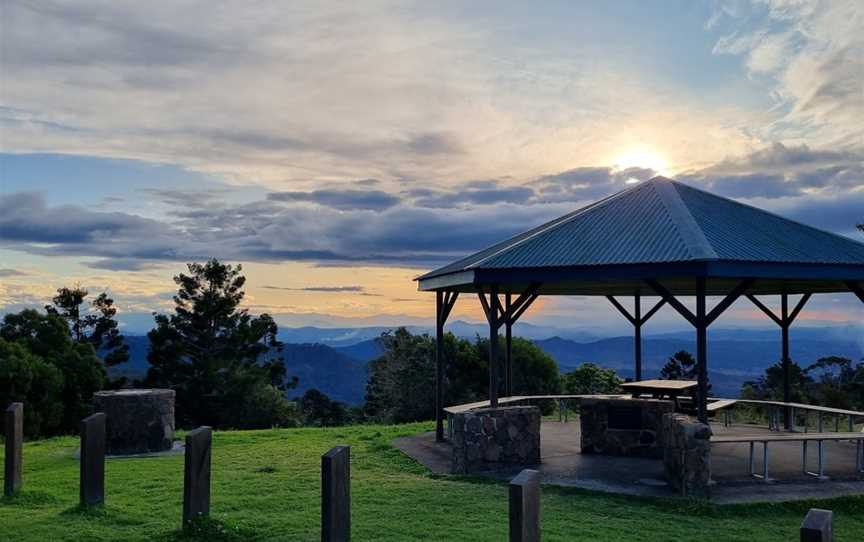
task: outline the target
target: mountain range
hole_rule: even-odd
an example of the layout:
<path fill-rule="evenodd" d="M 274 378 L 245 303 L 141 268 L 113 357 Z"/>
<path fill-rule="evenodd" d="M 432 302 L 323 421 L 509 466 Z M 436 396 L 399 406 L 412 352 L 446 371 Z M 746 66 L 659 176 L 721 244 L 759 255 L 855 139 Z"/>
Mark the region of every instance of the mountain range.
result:
<path fill-rule="evenodd" d="M 380 347 L 375 339 L 392 328 L 381 327 L 361 328 L 326 328 L 304 327 L 280 329 L 279 336 L 286 343 L 283 353 L 289 375 L 299 377 L 299 386 L 289 392 L 290 397 L 300 395 L 308 389 L 317 388 L 332 398 L 351 404 L 363 403 L 367 376 L 366 363 L 380 354 Z M 709 374 L 715 395 L 737 396 L 743 383 L 757 378 L 780 357 L 779 331 L 773 330 L 713 329 L 709 340 Z M 534 340 L 536 344 L 556 360 L 562 372 L 567 372 L 588 361 L 614 369 L 623 377 L 633 377 L 633 337 L 598 338 L 577 333 L 554 333 L 562 330 L 531 326 L 519 328 L 519 335 Z M 794 330 L 790 344 L 792 357 L 805 367 L 823 356 L 836 355 L 856 360 L 864 358 L 864 342 L 857 329 L 851 328 L 802 328 Z M 695 352 L 695 341 L 691 333 L 679 332 L 648 336 L 643 341 L 643 378 L 655 377 L 670 356 L 680 350 Z M 112 374 L 138 378 L 146 374 L 148 341 L 146 336 L 129 335 L 125 338 L 130 347 L 130 361 L 112 370 Z M 447 328 L 460 336 L 470 339 L 485 333 L 485 328 L 478 324 L 456 322 Z M 410 329 L 415 333 L 429 333 L 427 329 L 416 327 Z"/>

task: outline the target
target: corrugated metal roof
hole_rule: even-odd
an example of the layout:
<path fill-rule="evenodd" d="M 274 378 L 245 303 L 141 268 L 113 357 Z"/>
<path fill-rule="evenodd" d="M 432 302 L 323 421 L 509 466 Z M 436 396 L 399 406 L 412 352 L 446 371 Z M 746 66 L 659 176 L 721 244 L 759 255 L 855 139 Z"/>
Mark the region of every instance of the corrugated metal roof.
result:
<path fill-rule="evenodd" d="M 656 177 L 631 188 L 420 277 L 426 279 L 467 270 L 544 268 L 713 261 L 808 264 L 864 265 L 864 244 L 771 214 L 763 210 L 706 192 L 663 177 Z"/>

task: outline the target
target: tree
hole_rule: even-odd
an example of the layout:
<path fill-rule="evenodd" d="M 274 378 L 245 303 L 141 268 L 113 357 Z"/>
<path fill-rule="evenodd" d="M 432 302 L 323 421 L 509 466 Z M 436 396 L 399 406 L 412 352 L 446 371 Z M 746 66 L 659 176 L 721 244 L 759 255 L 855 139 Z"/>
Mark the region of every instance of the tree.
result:
<path fill-rule="evenodd" d="M 674 354 L 667 362 L 661 370 L 661 379 L 674 380 L 694 380 L 697 376 L 696 360 L 691 353 L 682 350 Z"/>
<path fill-rule="evenodd" d="M 622 380 L 613 369 L 606 369 L 591 363 L 583 363 L 580 367 L 566 374 L 562 377 L 562 388 L 566 394 L 613 394 L 619 392 Z"/>
<path fill-rule="evenodd" d="M 815 374 L 808 395 L 811 400 L 821 405 L 835 408 L 852 409 L 856 403 L 857 380 L 859 376 L 864 376 L 860 366 L 856 368 L 852 364 L 852 360 L 844 357 L 836 356 L 827 356 L 818 360 L 803 371 L 808 375 Z"/>
<path fill-rule="evenodd" d="M 744 382 L 742 389 L 742 398 L 748 399 L 784 401 L 784 393 L 783 363 L 779 362 L 766 369 L 765 374 L 755 381 Z M 790 364 L 790 378 L 791 402 L 809 403 L 809 389 L 813 381 L 811 377 L 793 360 Z"/>
<path fill-rule="evenodd" d="M 864 223 L 857 225 L 857 229 L 858 229 L 863 232 L 864 232 Z"/>
<path fill-rule="evenodd" d="M 310 389 L 305 392 L 303 396 L 299 399 L 298 404 L 303 420 L 303 425 L 318 426 L 339 426 L 347 424 L 351 418 L 345 404 L 341 402 L 332 400 L 324 393 L 316 389 Z"/>
<path fill-rule="evenodd" d="M 25 413 L 25 431 L 28 436 L 35 437 L 55 434 L 61 426 L 63 411 L 62 393 L 64 379 L 60 370 L 31 352 L 21 342 L 10 342 L 0 337 L 0 405 L 7 405 L 14 402 L 22 402 L 26 404 Z"/>
<path fill-rule="evenodd" d="M 434 418 L 434 390 L 430 384 L 434 379 L 435 357 L 435 344 L 428 335 L 414 335 L 404 328 L 400 328 L 392 332 L 385 332 L 379 339 L 383 352 L 379 357 L 368 362 L 369 378 L 366 391 L 366 411 L 371 418 L 390 423 L 403 423 Z"/>
<path fill-rule="evenodd" d="M 104 292 L 91 302 L 89 309 L 82 314 L 81 307 L 90 293 L 79 285 L 71 289 L 66 287 L 59 288 L 56 295 L 52 300 L 53 305 L 45 306 L 47 313 L 59 315 L 67 321 L 74 340 L 80 343 L 89 343 L 102 357 L 106 365 L 112 367 L 129 360 L 129 349 L 120 333 L 116 319 L 117 310 L 112 299 Z"/>
<path fill-rule="evenodd" d="M 31 383 L 30 389 L 36 396 L 44 398 L 45 411 L 39 414 L 46 422 L 45 428 L 39 431 L 44 434 L 77 431 L 79 422 L 92 411 L 92 395 L 105 387 L 106 379 L 104 364 L 96 355 L 92 345 L 73 341 L 66 321 L 57 314 L 42 314 L 30 308 L 15 314 L 7 314 L 0 325 L 0 338 L 7 342 L 16 344 L 34 357 L 23 356 L 20 349 L 7 349 L 7 367 L 18 366 L 15 370 L 10 369 L 9 374 L 16 374 L 14 385 L 11 380 L 6 391 L 10 396 L 21 393 L 21 389 L 27 388 L 28 370 L 21 370 L 22 367 L 29 367 L 47 379 L 43 384 L 38 381 Z M 59 384 L 63 386 L 60 390 L 60 401 L 62 408 L 59 424 L 54 425 L 56 410 L 52 392 Z M 52 366 L 56 371 L 47 369 L 44 365 Z M 57 371 L 62 376 L 61 380 L 56 378 Z"/>
<path fill-rule="evenodd" d="M 244 297 L 242 267 L 224 264 L 214 259 L 202 264 L 188 263 L 188 274 L 179 274 L 174 279 L 179 291 L 174 297 L 174 315 L 154 315 L 156 327 L 148 333 L 150 348 L 148 355 L 150 366 L 145 382 L 149 386 L 172 388 L 177 391 L 177 417 L 181 424 L 188 426 L 205 424 L 220 427 L 255 428 L 293 423 L 291 406 L 284 396 L 286 390 L 297 381 L 286 381 L 286 370 L 281 355 L 283 345 L 277 338 L 278 326 L 267 313 L 254 317 L 239 306 Z"/>
<path fill-rule="evenodd" d="M 378 339 L 384 353 L 368 363 L 369 379 L 367 384 L 365 414 L 372 419 L 389 423 L 401 423 L 435 418 L 434 401 L 435 341 L 427 335 L 414 335 L 405 329 L 401 328 L 383 335 Z M 478 339 L 472 342 L 447 332 L 444 338 L 445 378 L 444 401 L 449 405 L 478 401 L 488 398 L 488 339 Z M 532 342 L 519 338 L 513 338 L 513 394 L 557 394 L 559 387 L 558 367 L 554 360 Z M 503 340 L 499 360 L 499 374 L 503 375 Z M 499 394 L 504 392 L 503 377 L 500 382 Z"/>

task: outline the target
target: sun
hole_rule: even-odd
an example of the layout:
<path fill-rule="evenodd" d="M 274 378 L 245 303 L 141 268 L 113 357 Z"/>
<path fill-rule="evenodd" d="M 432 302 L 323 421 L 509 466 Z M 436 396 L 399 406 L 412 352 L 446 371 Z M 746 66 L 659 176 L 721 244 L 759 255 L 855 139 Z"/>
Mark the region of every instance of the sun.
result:
<path fill-rule="evenodd" d="M 633 147 L 616 157 L 613 162 L 614 168 L 620 170 L 634 167 L 649 168 L 655 171 L 659 174 L 665 174 L 668 169 L 668 162 L 662 154 L 649 147 Z"/>

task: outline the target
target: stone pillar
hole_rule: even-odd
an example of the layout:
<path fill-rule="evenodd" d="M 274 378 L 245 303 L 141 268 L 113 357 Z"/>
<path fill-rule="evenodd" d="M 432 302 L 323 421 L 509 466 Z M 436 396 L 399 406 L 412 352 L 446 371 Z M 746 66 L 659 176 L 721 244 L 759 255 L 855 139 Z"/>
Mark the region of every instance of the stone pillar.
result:
<path fill-rule="evenodd" d="M 80 458 L 80 486 L 79 493 L 81 506 L 89 506 L 100 505 L 104 503 L 105 442 L 106 417 L 104 413 L 96 413 L 82 420 L 80 427 L 80 439 L 81 443 Z"/>
<path fill-rule="evenodd" d="M 351 537 L 351 506 L 350 483 L 350 446 L 337 446 L 332 449 L 322 456 L 321 471 L 322 496 L 321 505 L 321 542 L 348 542 Z"/>
<path fill-rule="evenodd" d="M 184 527 L 196 518 L 209 516 L 210 502 L 211 456 L 212 431 L 210 427 L 202 426 L 187 434 L 185 442 L 183 519 Z"/>
<path fill-rule="evenodd" d="M 23 417 L 23 403 L 13 403 L 5 410 L 5 458 L 4 481 L 4 496 L 12 496 L 22 487 Z"/>
<path fill-rule="evenodd" d="M 114 455 L 145 453 L 170 450 L 173 445 L 175 424 L 174 415 L 175 391 L 167 389 L 127 389 L 123 390 L 97 392 L 94 397 L 95 410 L 106 414 L 107 453 Z"/>
<path fill-rule="evenodd" d="M 810 509 L 804 519 L 800 529 L 800 542 L 833 542 L 833 512 L 829 510 L 819 509 Z"/>
<path fill-rule="evenodd" d="M 453 419 L 452 462 L 452 473 L 464 474 L 540 464 L 541 458 L 540 422 L 541 415 L 538 408 L 531 406 L 514 406 L 510 407 L 488 408 L 479 409 L 455 415 Z"/>
<path fill-rule="evenodd" d="M 700 422 L 682 414 L 666 414 L 663 418 L 662 434 L 664 470 L 671 486 L 683 496 L 708 497 L 710 492 L 710 470 L 711 456 L 710 439 L 712 432 L 709 425 Z"/>
<path fill-rule="evenodd" d="M 509 542 L 540 542 L 540 475 L 538 471 L 525 469 L 509 483 Z"/>

